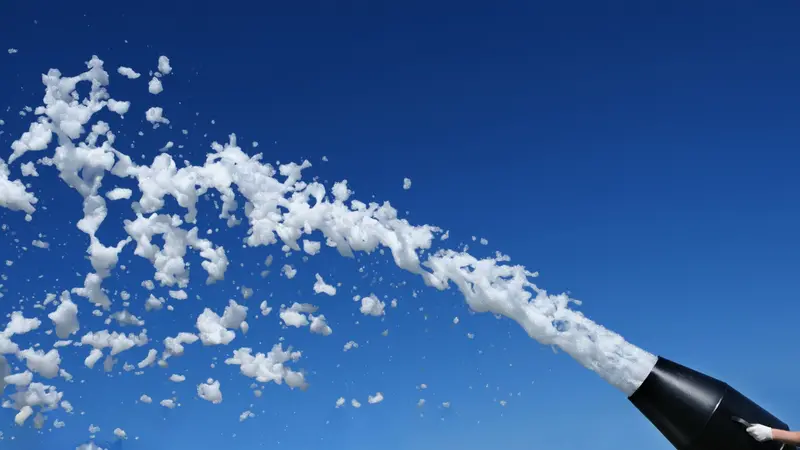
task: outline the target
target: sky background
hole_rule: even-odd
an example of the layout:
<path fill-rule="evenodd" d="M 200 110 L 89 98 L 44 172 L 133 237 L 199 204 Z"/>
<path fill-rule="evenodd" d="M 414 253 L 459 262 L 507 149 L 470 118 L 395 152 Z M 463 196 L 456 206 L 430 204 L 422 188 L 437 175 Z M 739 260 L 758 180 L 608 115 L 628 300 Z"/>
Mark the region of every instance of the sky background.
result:
<path fill-rule="evenodd" d="M 725 380 L 792 426 L 800 427 L 796 319 L 800 313 L 796 283 L 800 260 L 798 155 L 800 3 L 780 0 L 755 6 L 747 2 L 502 2 L 502 6 L 478 2 L 141 2 L 119 4 L 89 0 L 53 8 L 36 2 L 4 2 L 0 8 L 1 157 L 32 120 L 17 113 L 42 103 L 40 75 L 53 67 L 73 76 L 94 53 L 106 62 L 112 96 L 134 103 L 125 119 L 113 122 L 121 151 L 151 159 L 168 140 L 185 147 L 171 153 L 202 162 L 212 140 L 223 141 L 234 131 L 245 149 L 264 152 L 266 161 L 312 161 L 306 174 L 331 183 L 345 178 L 360 200 L 388 200 L 415 224 L 431 223 L 452 231 L 448 244 L 468 243 L 479 257 L 498 250 L 541 275 L 537 284 L 553 293 L 566 291 L 584 302 L 579 310 L 645 349 Z M 7 449 L 71 448 L 89 440 L 89 424 L 101 426 L 96 442 L 114 449 L 283 448 L 322 446 L 332 449 L 547 448 L 563 447 L 672 449 L 619 391 L 566 356 L 529 339 L 514 322 L 470 314 L 456 291 L 436 292 L 397 269 L 385 255 L 346 260 L 330 249 L 304 263 L 298 253 L 284 259 L 279 247 L 241 249 L 245 225 L 227 231 L 205 204 L 215 243 L 225 246 L 231 263 L 225 281 L 207 288 L 195 255 L 188 301 L 143 317 L 156 349 L 165 335 L 193 329 L 194 318 L 206 305 L 219 313 L 242 285 L 254 288 L 249 317 L 264 298 L 275 308 L 270 316 L 249 320 L 252 330 L 226 347 L 191 346 L 166 369 L 152 368 L 140 376 L 120 371 L 123 363 L 141 361 L 150 346 L 126 351 L 111 375 L 82 367 L 86 347 L 60 352 L 74 382 L 55 381 L 76 409 L 76 414 L 52 413 L 45 432 L 13 426 L 13 411 L 0 409 L 0 429 Z M 5 315 L 54 293 L 80 285 L 90 266 L 85 257 L 86 237 L 75 228 L 82 200 L 45 167 L 29 180 L 41 203 L 29 225 L 20 213 L 0 211 L 8 230 L 0 238 L 0 260 L 10 260 L 0 310 Z M 271 384 L 256 399 L 248 379 L 220 361 L 242 345 L 266 353 L 281 338 L 304 353 L 296 368 L 306 369 L 311 387 L 306 393 Z M 279 327 L 277 307 L 297 301 L 318 304 L 335 332 L 329 337 Z M 130 246 L 119 259 L 126 266 L 104 284 L 112 294 L 126 288 L 139 306 L 148 295 L 140 285 L 154 271 Z M 383 319 L 362 316 L 350 297 L 372 293 L 399 300 Z M 107 245 L 121 236 L 121 220 L 132 216 L 126 202 L 114 203 L 99 235 Z M 158 97 L 147 93 L 147 72 L 156 69 L 158 55 L 169 55 L 173 69 Z M 210 376 L 221 381 L 224 401 L 216 406 L 197 398 L 194 387 Z M 83 333 L 104 328 L 84 299 L 77 297 Z M 336 297 L 313 296 L 314 273 L 342 285 Z M 173 125 L 155 130 L 143 118 L 149 106 L 162 106 Z M 139 80 L 128 80 L 115 73 L 121 64 L 143 73 Z M 338 397 L 359 399 L 361 409 L 333 407 Z M 276 272 L 285 261 L 299 269 L 291 281 Z M 258 275 L 270 253 L 277 260 L 266 280 Z M 41 232 L 52 247 L 45 251 L 29 245 Z M 168 411 L 156 402 L 175 396 L 182 406 Z M 367 396 L 379 391 L 386 397 L 381 404 L 367 405 Z M 47 350 L 56 337 L 39 334 L 33 337 Z M 116 442 L 111 431 L 123 427 L 130 439 Z M 172 372 L 188 376 L 182 385 L 167 380 Z M 345 354 L 341 347 L 350 339 L 362 346 Z M 240 424 L 238 415 L 249 408 L 256 416 Z M 136 402 L 143 393 L 153 398 L 151 406 Z M 66 421 L 66 428 L 51 430 L 55 418 Z M 411 190 L 402 190 L 404 176 L 413 179 Z M 488 247 L 472 242 L 472 236 L 488 239 Z"/>

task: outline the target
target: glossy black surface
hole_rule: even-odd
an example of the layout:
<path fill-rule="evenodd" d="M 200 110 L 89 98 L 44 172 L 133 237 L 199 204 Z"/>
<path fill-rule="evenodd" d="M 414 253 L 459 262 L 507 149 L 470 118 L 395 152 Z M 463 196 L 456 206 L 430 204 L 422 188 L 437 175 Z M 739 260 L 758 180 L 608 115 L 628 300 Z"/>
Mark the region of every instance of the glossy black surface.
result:
<path fill-rule="evenodd" d="M 724 382 L 660 357 L 656 365 L 640 387 L 629 399 L 656 428 L 679 450 L 780 450 L 789 450 L 795 447 L 774 442 L 759 443 L 746 433 L 744 425 L 734 420 L 734 416 L 750 423 L 758 423 L 780 429 L 788 429 L 787 425 Z"/>

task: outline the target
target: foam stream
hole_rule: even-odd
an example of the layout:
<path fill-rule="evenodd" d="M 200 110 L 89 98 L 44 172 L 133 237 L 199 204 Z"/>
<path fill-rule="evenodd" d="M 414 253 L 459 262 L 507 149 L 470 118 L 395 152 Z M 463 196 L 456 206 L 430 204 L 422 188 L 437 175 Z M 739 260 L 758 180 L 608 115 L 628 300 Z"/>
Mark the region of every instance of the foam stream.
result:
<path fill-rule="evenodd" d="M 424 283 L 441 291 L 455 284 L 473 310 L 503 315 L 520 324 L 530 337 L 545 345 L 555 345 L 627 395 L 631 395 L 654 367 L 657 357 L 627 342 L 624 338 L 569 308 L 573 301 L 566 294 L 550 295 L 531 281 L 537 275 L 501 256 L 479 259 L 463 251 L 439 250 L 420 261 L 420 252 L 430 249 L 441 229 L 428 225 L 413 225 L 401 218 L 390 204 L 364 203 L 352 198 L 346 180 L 335 184 L 329 193 L 321 183 L 302 181 L 302 172 L 312 165 L 307 161 L 272 166 L 261 161 L 262 155 L 248 156 L 238 145 L 234 134 L 226 144 L 213 143 L 203 165 L 178 167 L 170 154 L 162 153 L 149 165 L 140 165 L 114 147 L 116 137 L 104 121 L 90 122 L 95 114 L 105 109 L 124 116 L 131 103 L 112 99 L 106 88 L 110 80 L 101 60 L 94 56 L 87 64 L 88 70 L 75 77 L 64 77 L 56 68 L 41 77 L 46 89 L 42 105 L 34 110 L 39 119 L 13 144 L 9 164 L 31 153 L 49 149 L 54 135 L 58 143 L 52 155 L 37 159 L 36 164 L 56 166 L 63 181 L 83 196 L 84 217 L 76 226 L 89 237 L 89 256 L 94 271 L 72 292 L 107 310 L 113 305 L 101 286 L 117 263 L 119 253 L 132 242 L 135 254 L 152 262 L 156 278 L 162 285 L 182 289 L 188 285 L 188 272 L 184 257 L 188 249 L 199 252 L 210 284 L 223 278 L 228 264 L 224 249 L 197 235 L 197 200 L 210 190 L 218 191 L 222 199 L 220 216 L 233 226 L 245 218 L 249 226 L 246 244 L 253 247 L 282 243 L 290 250 L 319 249 L 317 243 L 303 239 L 318 229 L 325 237 L 328 245 L 346 257 L 384 247 L 389 249 L 397 266 L 423 278 Z M 94 234 L 107 216 L 106 201 L 100 190 L 106 176 L 135 179 L 139 192 L 132 195 L 108 188 L 109 198 L 120 202 L 132 198 L 133 217 L 123 224 L 129 238 L 107 247 Z M 250 355 L 250 349 L 236 350 L 229 363 L 238 364 L 245 375 L 305 387 L 302 374 L 285 368 L 279 374 L 270 369 L 275 361 L 298 360 L 299 352 L 289 353 L 277 345 L 267 354 Z M 239 305 L 233 303 L 222 318 L 208 310 L 198 321 L 199 334 L 180 332 L 176 338 L 167 338 L 162 359 L 183 354 L 183 345 L 201 340 L 224 344 L 230 341 L 226 323 Z M 0 207 L 35 215 L 37 200 L 19 180 L 11 180 L 7 165 L 0 158 Z M 98 359 L 106 347 L 118 352 L 148 342 L 146 331 L 139 335 L 109 334 L 106 330 L 85 335 L 83 341 L 95 347 L 90 358 Z M 16 402 L 4 405 L 20 410 L 27 419 L 31 405 L 53 410 L 62 396 L 39 383 L 33 383 L 15 395 Z M 62 296 L 63 311 L 51 315 L 61 338 L 77 332 L 77 310 L 66 292 Z M 11 341 L 14 329 L 0 333 L 0 347 L 7 354 L 23 354 Z M 183 217 L 159 213 L 169 195 L 186 211 Z M 162 109 L 149 109 L 146 117 L 156 126 L 168 122 Z M 79 99 L 74 88 L 83 81 L 92 85 L 87 98 Z M 155 235 L 162 235 L 166 243 L 162 249 L 150 242 Z M 237 217 L 238 198 L 244 199 L 244 218 Z M 146 368 L 156 361 L 153 352 L 139 365 Z M 147 307 L 160 308 L 159 300 L 151 298 Z M 0 355 L 0 372 L 7 370 Z M 38 372 L 53 372 L 51 366 Z"/>

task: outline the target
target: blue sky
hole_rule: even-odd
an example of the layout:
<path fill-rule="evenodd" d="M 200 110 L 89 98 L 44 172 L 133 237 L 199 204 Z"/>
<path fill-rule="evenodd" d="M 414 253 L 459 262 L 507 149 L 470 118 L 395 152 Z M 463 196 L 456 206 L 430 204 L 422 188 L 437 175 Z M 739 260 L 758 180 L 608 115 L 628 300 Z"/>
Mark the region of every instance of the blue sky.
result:
<path fill-rule="evenodd" d="M 687 2 L 656 7 L 633 4 L 510 2 L 491 7 L 479 2 L 410 2 L 349 5 L 222 2 L 139 2 L 132 7 L 88 1 L 58 9 L 22 2 L 0 6 L 0 79 L 4 93 L 0 107 L 2 157 L 31 120 L 17 111 L 42 104 L 41 74 L 53 66 L 74 75 L 94 53 L 104 60 L 109 73 L 122 64 L 144 73 L 137 81 L 112 78 L 111 93 L 134 104 L 130 114 L 117 122 L 120 149 L 152 158 L 169 139 L 186 147 L 176 152 L 195 162 L 233 131 L 244 145 L 256 140 L 267 161 L 312 161 L 308 174 L 330 183 L 346 178 L 359 199 L 389 200 L 414 223 L 430 223 L 451 230 L 451 244 L 469 243 L 479 256 L 498 250 L 540 274 L 540 287 L 584 300 L 580 311 L 644 348 L 727 381 L 790 424 L 800 424 L 795 377 L 798 247 L 798 111 L 800 60 L 795 56 L 800 5 L 783 0 L 756 7 L 738 2 Z M 299 270 L 295 279 L 258 275 L 268 254 L 285 263 L 279 247 L 241 249 L 242 226 L 212 236 L 228 251 L 231 264 L 224 282 L 206 288 L 199 267 L 194 267 L 189 301 L 144 317 L 153 339 L 191 329 L 197 314 L 207 306 L 220 313 L 241 284 L 256 289 L 249 314 L 256 314 L 256 299 L 268 299 L 276 311 L 251 323 L 251 331 L 225 347 L 188 346 L 186 355 L 140 376 L 119 371 L 122 361 L 135 363 L 146 355 L 146 347 L 127 351 L 111 376 L 81 366 L 86 347 L 61 353 L 76 382 L 54 381 L 81 414 L 54 413 L 67 427 L 42 433 L 13 427 L 13 412 L 0 409 L 4 449 L 71 448 L 88 440 L 90 423 L 102 427 L 96 441 L 112 449 L 324 446 L 334 449 L 387 448 L 552 448 L 565 442 L 597 448 L 672 448 L 618 391 L 568 358 L 530 340 L 514 322 L 469 313 L 456 291 L 436 292 L 396 268 L 385 255 L 346 260 L 330 250 L 303 262 L 297 253 L 288 259 Z M 41 201 L 33 222 L 26 224 L 21 213 L 0 212 L 10 231 L 0 239 L 0 259 L 12 260 L 0 305 L 4 315 L 46 294 L 78 286 L 91 268 L 85 257 L 86 237 L 74 227 L 81 215 L 79 194 L 66 189 L 54 170 L 41 169 L 41 177 L 28 179 Z M 304 353 L 296 367 L 306 369 L 311 387 L 306 393 L 266 384 L 262 398 L 253 397 L 249 379 L 220 362 L 241 345 L 266 353 L 281 337 Z M 320 305 L 335 333 L 325 337 L 279 326 L 276 307 L 296 300 Z M 128 247 L 119 261 L 129 267 L 104 284 L 110 291 L 126 289 L 141 303 L 147 294 L 140 284 L 153 270 Z M 400 300 L 383 320 L 361 315 L 350 296 L 372 292 Z M 158 55 L 169 55 L 174 69 L 157 99 L 146 92 L 147 71 L 156 69 Z M 99 235 L 105 242 L 118 238 L 129 207 L 114 203 Z M 210 376 L 221 380 L 224 400 L 217 406 L 196 398 L 195 386 Z M 343 285 L 336 297 L 312 296 L 315 272 Z M 155 130 L 144 121 L 145 108 L 163 106 L 174 127 Z M 135 402 L 145 392 L 157 402 L 174 394 L 183 405 L 173 410 Z M 83 332 L 105 328 L 79 297 Z M 339 396 L 361 400 L 361 409 L 333 407 Z M 53 246 L 47 251 L 29 245 L 41 232 Z M 123 427 L 131 439 L 115 443 L 112 430 Z M 55 338 L 38 334 L 21 340 L 36 339 L 47 349 Z M 368 406 L 367 396 L 381 391 L 386 399 Z M 249 408 L 257 416 L 239 424 L 238 415 Z M 341 346 L 352 339 L 361 347 L 345 354 Z M 169 382 L 170 373 L 186 374 L 185 384 Z M 473 245 L 471 236 L 487 238 L 489 246 Z M 414 180 L 411 190 L 402 190 L 404 176 Z"/>

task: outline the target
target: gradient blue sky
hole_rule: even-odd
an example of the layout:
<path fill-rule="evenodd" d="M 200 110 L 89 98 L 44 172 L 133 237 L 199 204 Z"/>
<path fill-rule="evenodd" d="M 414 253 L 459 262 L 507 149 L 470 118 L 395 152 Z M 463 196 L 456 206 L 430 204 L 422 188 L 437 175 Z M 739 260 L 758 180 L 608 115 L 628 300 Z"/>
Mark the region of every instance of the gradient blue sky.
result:
<path fill-rule="evenodd" d="M 474 246 L 481 255 L 498 249 L 541 275 L 539 285 L 553 292 L 567 291 L 585 302 L 580 310 L 640 346 L 727 381 L 789 423 L 800 427 L 796 322 L 800 309 L 796 286 L 800 229 L 798 157 L 800 4 L 787 0 L 754 6 L 748 2 L 566 2 L 396 2 L 154 2 L 116 3 L 91 0 L 56 6 L 33 2 L 5 2 L 0 8 L 0 105 L 2 157 L 31 119 L 17 114 L 24 105 L 41 105 L 40 75 L 53 66 L 73 75 L 95 53 L 111 72 L 123 64 L 144 73 L 138 81 L 112 78 L 111 93 L 133 102 L 131 113 L 118 124 L 120 149 L 151 156 L 170 139 L 181 145 L 188 159 L 202 158 L 210 142 L 235 131 L 243 144 L 258 140 L 267 160 L 314 162 L 307 174 L 332 182 L 346 178 L 359 199 L 389 200 L 413 221 L 450 228 L 452 245 L 485 236 L 489 247 Z M 255 288 L 251 316 L 262 298 L 273 304 L 307 301 L 321 305 L 335 332 L 326 338 L 300 330 L 280 330 L 276 315 L 251 321 L 251 333 L 226 347 L 192 346 L 166 370 L 152 369 L 142 376 L 81 367 L 87 349 L 62 353 L 76 383 L 58 383 L 81 415 L 51 414 L 67 422 L 66 428 L 43 433 L 13 427 L 13 412 L 0 409 L 0 429 L 7 449 L 70 448 L 87 441 L 90 422 L 101 427 L 97 442 L 123 449 L 290 448 L 319 445 L 329 449 L 552 448 L 565 445 L 601 449 L 671 447 L 619 392 L 568 358 L 532 341 L 513 323 L 483 315 L 470 316 L 456 292 L 434 293 L 378 255 L 348 262 L 329 250 L 303 264 L 295 254 L 296 279 L 258 278 L 266 254 L 281 255 L 278 248 L 240 249 L 241 228 L 216 236 L 233 261 L 225 282 L 207 289 L 198 267 L 189 293 L 205 299 L 183 303 L 181 311 L 145 317 L 152 338 L 191 330 L 194 317 L 206 304 L 219 312 L 241 284 Z M 54 172 L 40 168 L 41 178 L 31 180 L 43 206 L 28 226 L 19 214 L 0 210 L 0 218 L 17 234 L 0 238 L 0 256 L 17 262 L 0 270 L 8 275 L 0 310 L 5 315 L 25 301 L 79 285 L 90 266 L 85 259 L 86 238 L 73 226 L 81 214 L 79 194 L 66 190 Z M 305 353 L 297 366 L 307 370 L 312 389 L 304 393 L 269 384 L 258 400 L 235 368 L 208 365 L 244 344 L 266 353 L 281 336 Z M 117 274 L 106 286 L 146 297 L 139 283 L 153 273 L 129 248 L 120 259 L 131 271 Z M 350 286 L 400 299 L 384 321 L 359 315 Z M 146 92 L 147 75 L 162 54 L 171 57 L 173 69 L 157 99 Z M 193 386 L 209 377 L 221 379 L 224 402 L 215 406 L 196 398 Z M 311 298 L 315 271 L 344 286 L 336 298 Z M 154 130 L 143 121 L 145 108 L 163 106 L 174 127 Z M 99 236 L 114 239 L 128 206 L 115 205 Z M 174 410 L 134 402 L 144 392 L 159 401 L 174 392 L 183 406 Z M 363 408 L 333 408 L 338 396 L 360 399 Z M 29 245 L 40 232 L 55 246 L 47 252 Z M 122 361 L 137 362 L 147 352 L 143 347 L 123 353 Z M 115 426 L 141 439 L 114 443 Z M 177 385 L 166 380 L 170 373 L 186 373 L 188 381 Z M 380 390 L 385 402 L 367 406 L 366 397 Z M 341 346 L 352 338 L 363 347 L 344 354 Z M 247 408 L 258 415 L 242 424 L 237 416 Z M 87 317 L 82 332 L 103 328 Z M 412 190 L 402 190 L 403 177 L 413 179 Z M 91 309 L 79 298 L 83 319 Z"/>

